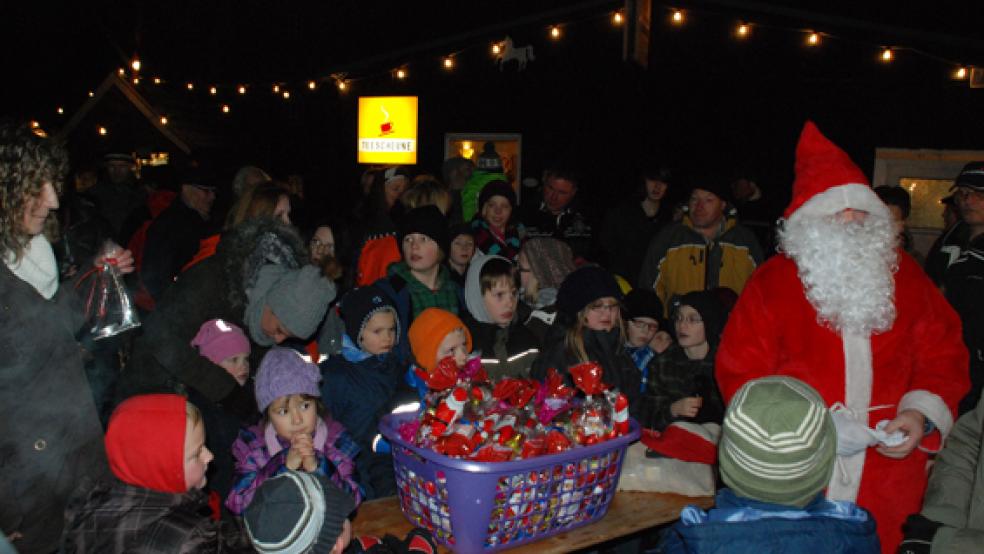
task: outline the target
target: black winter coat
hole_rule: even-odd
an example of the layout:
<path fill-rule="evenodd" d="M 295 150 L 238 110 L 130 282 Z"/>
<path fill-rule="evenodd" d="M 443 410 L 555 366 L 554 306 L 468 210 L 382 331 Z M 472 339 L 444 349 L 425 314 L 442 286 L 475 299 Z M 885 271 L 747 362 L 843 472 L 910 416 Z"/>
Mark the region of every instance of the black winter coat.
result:
<path fill-rule="evenodd" d="M 211 234 L 211 225 L 196 211 L 189 207 L 178 197 L 148 226 L 140 275 L 142 282 L 155 301 L 160 301 L 164 292 L 173 282 L 174 278 L 199 250 L 200 241 Z"/>
<path fill-rule="evenodd" d="M 63 525 L 62 512 L 74 488 L 82 477 L 100 478 L 108 473 L 99 419 L 83 369 L 80 347 L 73 336 L 82 325 L 81 310 L 69 284 L 62 286 L 51 300 L 46 300 L 30 285 L 13 274 L 4 263 L 0 263 L 0 420 L 0 528 L 7 535 L 17 532 L 24 536 L 13 544 L 23 554 L 38 552 L 48 553 L 56 549 Z"/>
<path fill-rule="evenodd" d="M 535 335 L 525 325 L 515 322 L 505 329 L 494 324 L 479 322 L 466 313 L 464 320 L 472 336 L 473 350 L 481 352 L 482 363 L 490 379 L 495 381 L 503 377 L 511 377 L 528 378 L 540 351 L 540 344 Z"/>
<path fill-rule="evenodd" d="M 635 412 L 641 426 L 662 431 L 667 426 L 675 421 L 682 420 L 698 423 L 712 422 L 721 424 L 724 413 L 724 404 L 714 377 L 714 363 L 715 351 L 711 350 L 703 360 L 690 360 L 682 348 L 675 344 L 664 352 L 654 357 L 648 365 L 649 373 L 646 391 L 639 400 Z M 702 399 L 701 407 L 695 418 L 678 418 L 673 416 L 670 411 L 671 404 L 680 399 L 699 395 Z"/>

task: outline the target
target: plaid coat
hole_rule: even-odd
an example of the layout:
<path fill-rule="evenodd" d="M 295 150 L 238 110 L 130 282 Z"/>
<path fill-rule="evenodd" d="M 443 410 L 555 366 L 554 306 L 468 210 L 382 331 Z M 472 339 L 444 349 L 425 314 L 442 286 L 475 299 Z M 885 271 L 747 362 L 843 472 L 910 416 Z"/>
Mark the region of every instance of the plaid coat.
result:
<path fill-rule="evenodd" d="M 714 377 L 714 369 L 715 349 L 711 350 L 703 360 L 690 360 L 679 345 L 674 344 L 667 350 L 649 361 L 647 387 L 637 405 L 638 419 L 642 427 L 655 429 L 661 431 L 667 426 L 677 420 L 685 420 L 697 423 L 714 422 L 719 424 L 723 421 L 724 404 Z M 690 396 L 700 396 L 704 400 L 695 418 L 676 418 L 670 412 L 670 407 L 673 402 Z"/>
<path fill-rule="evenodd" d="M 184 494 L 163 493 L 114 480 L 81 487 L 67 507 L 61 551 L 67 554 L 95 552 L 104 553 L 142 553 L 146 554 L 252 552 L 248 540 L 236 527 L 212 520 L 206 492 L 195 489 Z"/>

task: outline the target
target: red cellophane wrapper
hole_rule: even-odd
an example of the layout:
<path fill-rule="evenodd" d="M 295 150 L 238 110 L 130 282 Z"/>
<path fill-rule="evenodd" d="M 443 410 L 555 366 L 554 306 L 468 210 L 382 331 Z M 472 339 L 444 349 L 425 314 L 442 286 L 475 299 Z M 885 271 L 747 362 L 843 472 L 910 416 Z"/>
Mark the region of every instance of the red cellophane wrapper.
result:
<path fill-rule="evenodd" d="M 570 368 L 569 371 L 572 377 L 574 384 L 587 395 L 589 396 L 601 393 L 607 388 L 603 381 L 603 370 L 600 364 L 590 361 L 578 364 Z"/>
<path fill-rule="evenodd" d="M 458 380 L 458 367 L 453 357 L 449 356 L 439 361 L 432 371 L 428 372 L 418 367 L 417 371 L 418 375 L 423 379 L 430 389 L 440 391 L 445 390 L 455 385 Z"/>
<path fill-rule="evenodd" d="M 555 429 L 548 432 L 545 438 L 545 454 L 553 454 L 565 451 L 572 447 L 572 441 L 563 433 Z"/>
<path fill-rule="evenodd" d="M 480 462 L 502 462 L 509 461 L 514 457 L 514 452 L 511 448 L 492 443 L 494 444 L 487 444 L 479 448 L 469 459 Z"/>

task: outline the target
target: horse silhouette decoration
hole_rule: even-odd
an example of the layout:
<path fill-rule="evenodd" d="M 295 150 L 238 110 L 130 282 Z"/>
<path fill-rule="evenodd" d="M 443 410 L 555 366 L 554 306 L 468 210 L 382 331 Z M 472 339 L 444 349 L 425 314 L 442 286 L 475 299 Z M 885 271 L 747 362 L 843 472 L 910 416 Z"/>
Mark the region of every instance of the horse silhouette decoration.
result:
<path fill-rule="evenodd" d="M 498 63 L 500 71 L 502 71 L 506 62 L 513 60 L 518 61 L 518 71 L 524 70 L 528 62 L 536 60 L 531 45 L 519 47 L 514 46 L 511 37 L 507 36 L 500 44 L 500 49 L 496 56 L 496 62 Z"/>

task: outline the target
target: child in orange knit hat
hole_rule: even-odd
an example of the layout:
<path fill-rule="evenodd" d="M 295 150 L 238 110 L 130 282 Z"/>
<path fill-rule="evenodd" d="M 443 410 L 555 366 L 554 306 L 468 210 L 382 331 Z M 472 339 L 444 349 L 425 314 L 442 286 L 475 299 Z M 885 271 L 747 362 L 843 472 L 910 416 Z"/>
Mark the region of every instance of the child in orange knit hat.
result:
<path fill-rule="evenodd" d="M 429 373 L 433 371 L 439 362 L 445 358 L 453 357 L 459 369 L 464 366 L 472 349 L 472 338 L 465 324 L 454 313 L 438 308 L 427 308 L 416 317 L 407 332 L 412 352 L 417 365 Z"/>

